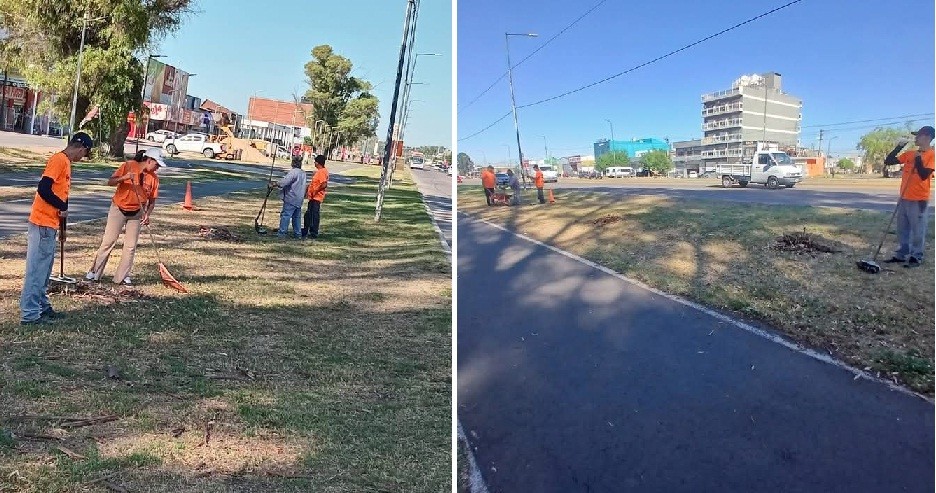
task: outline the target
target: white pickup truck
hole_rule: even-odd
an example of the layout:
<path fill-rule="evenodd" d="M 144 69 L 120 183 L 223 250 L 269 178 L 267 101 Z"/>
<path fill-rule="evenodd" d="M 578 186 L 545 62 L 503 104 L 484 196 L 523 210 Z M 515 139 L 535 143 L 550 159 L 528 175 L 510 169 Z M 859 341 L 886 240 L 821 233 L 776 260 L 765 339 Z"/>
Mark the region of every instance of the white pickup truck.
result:
<path fill-rule="evenodd" d="M 776 189 L 781 186 L 792 188 L 803 179 L 802 170 L 785 152 L 781 151 L 776 144 L 758 142 L 743 150 L 741 163 L 736 164 L 716 165 L 716 175 L 721 177 L 722 186 L 727 188 L 737 184 L 745 188 L 749 183 L 762 184 L 771 189 Z"/>
<path fill-rule="evenodd" d="M 224 154 L 222 144 L 215 142 L 210 142 L 206 134 L 195 133 L 191 133 L 172 139 L 167 139 L 163 144 L 163 148 L 169 155 L 175 155 L 181 152 L 195 152 L 200 153 L 210 159 L 214 158 L 216 154 Z"/>

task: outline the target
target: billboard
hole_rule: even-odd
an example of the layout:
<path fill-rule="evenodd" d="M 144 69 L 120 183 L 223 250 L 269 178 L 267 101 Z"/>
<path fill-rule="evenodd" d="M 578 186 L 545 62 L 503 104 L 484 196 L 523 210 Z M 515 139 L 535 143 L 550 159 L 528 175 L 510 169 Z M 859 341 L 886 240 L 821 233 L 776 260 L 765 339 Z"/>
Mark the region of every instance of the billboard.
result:
<path fill-rule="evenodd" d="M 156 60 L 150 60 L 145 83 L 145 101 L 166 105 L 175 108 L 181 108 L 185 102 L 189 74 L 170 65 L 165 64 Z"/>

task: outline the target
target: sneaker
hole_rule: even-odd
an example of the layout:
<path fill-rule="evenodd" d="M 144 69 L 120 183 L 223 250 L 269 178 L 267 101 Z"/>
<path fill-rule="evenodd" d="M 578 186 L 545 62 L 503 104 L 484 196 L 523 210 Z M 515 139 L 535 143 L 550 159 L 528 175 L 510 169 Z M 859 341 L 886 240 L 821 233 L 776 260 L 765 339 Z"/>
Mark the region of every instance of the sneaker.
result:
<path fill-rule="evenodd" d="M 904 266 L 906 268 L 913 268 L 918 267 L 921 265 L 921 261 L 919 260 L 914 257 L 910 257 L 908 261 Z"/>
<path fill-rule="evenodd" d="M 92 272 L 89 271 L 86 275 L 85 278 L 86 281 L 98 281 L 99 277 Z"/>
<path fill-rule="evenodd" d="M 29 326 L 48 325 L 52 323 L 50 319 L 40 316 L 40 318 L 33 320 L 21 320 L 20 323 L 21 326 Z"/>
<path fill-rule="evenodd" d="M 125 277 L 121 283 L 118 284 L 129 286 L 132 285 L 132 282 L 130 277 L 128 275 L 127 277 Z"/>
<path fill-rule="evenodd" d="M 883 262 L 886 263 L 903 263 L 906 261 L 905 260 L 895 256 Z"/>
<path fill-rule="evenodd" d="M 46 318 L 52 320 L 60 318 L 61 314 L 55 311 L 51 306 L 41 312 L 40 318 Z"/>

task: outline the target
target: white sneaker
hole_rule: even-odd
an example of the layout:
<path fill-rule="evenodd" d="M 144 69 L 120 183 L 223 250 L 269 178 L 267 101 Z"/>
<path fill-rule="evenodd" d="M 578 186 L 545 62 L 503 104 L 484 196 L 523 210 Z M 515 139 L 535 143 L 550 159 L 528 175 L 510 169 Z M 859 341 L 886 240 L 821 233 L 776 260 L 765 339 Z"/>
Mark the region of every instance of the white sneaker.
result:
<path fill-rule="evenodd" d="M 131 279 L 128 275 L 127 277 L 125 277 L 121 283 L 123 285 L 132 285 Z"/>
<path fill-rule="evenodd" d="M 90 281 L 97 281 L 100 279 L 92 272 L 88 272 L 85 277 L 85 280 Z"/>

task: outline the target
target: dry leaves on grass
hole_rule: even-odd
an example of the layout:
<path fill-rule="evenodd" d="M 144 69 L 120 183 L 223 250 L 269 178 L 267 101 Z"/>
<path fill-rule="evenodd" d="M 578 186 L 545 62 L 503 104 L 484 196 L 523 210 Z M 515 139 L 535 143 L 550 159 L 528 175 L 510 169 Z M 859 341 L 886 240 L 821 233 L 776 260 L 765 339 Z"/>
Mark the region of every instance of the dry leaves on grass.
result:
<path fill-rule="evenodd" d="M 74 285 L 52 283 L 49 288 L 49 293 L 68 296 L 74 299 L 80 299 L 100 302 L 105 304 L 138 302 L 146 298 L 145 294 L 138 290 L 130 288 L 113 286 L 108 286 L 96 283 L 83 281 L 80 281 Z"/>
<path fill-rule="evenodd" d="M 602 226 L 615 223 L 621 221 L 623 218 L 619 215 L 609 214 L 598 218 L 592 221 L 596 226 Z"/>
<path fill-rule="evenodd" d="M 236 235 L 226 228 L 221 227 L 199 226 L 199 235 L 205 239 L 235 242 L 241 241 L 240 236 Z"/>
<path fill-rule="evenodd" d="M 772 247 L 774 250 L 791 252 L 798 254 L 833 253 L 839 253 L 841 250 L 822 243 L 816 240 L 805 232 L 798 232 L 794 233 L 788 233 L 776 239 L 776 243 Z"/>

